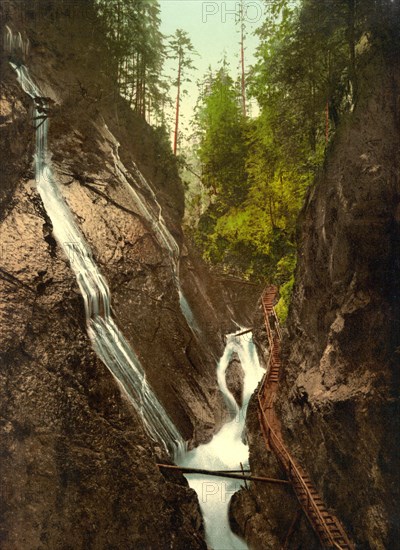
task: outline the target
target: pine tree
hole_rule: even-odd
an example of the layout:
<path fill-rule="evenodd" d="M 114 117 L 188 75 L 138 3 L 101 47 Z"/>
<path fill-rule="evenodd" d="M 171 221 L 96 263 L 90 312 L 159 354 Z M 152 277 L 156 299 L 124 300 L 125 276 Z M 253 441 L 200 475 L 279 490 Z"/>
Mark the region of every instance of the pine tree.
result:
<path fill-rule="evenodd" d="M 175 155 L 177 154 L 179 131 L 180 101 L 181 103 L 181 87 L 184 82 L 189 82 L 190 80 L 187 76 L 187 71 L 195 68 L 193 66 L 192 57 L 195 53 L 191 40 L 187 33 L 181 29 L 177 29 L 175 35 L 170 38 L 169 47 L 171 59 L 176 59 L 178 63 L 176 80 L 174 84 L 177 88 L 175 116 L 175 125 L 173 150 Z"/>
<path fill-rule="evenodd" d="M 164 58 L 164 38 L 160 30 L 160 9 L 158 0 L 97 0 L 98 13 L 105 27 L 111 55 L 117 68 L 116 73 L 121 92 L 128 100 L 137 113 L 148 120 L 154 115 L 159 116 L 166 95 L 165 84 L 161 77 Z"/>
<path fill-rule="evenodd" d="M 244 119 L 241 107 L 241 97 L 238 93 L 234 81 L 229 75 L 227 65 L 224 63 L 214 76 L 210 73 L 206 76 L 207 86 L 197 113 L 197 122 L 200 141 L 198 153 L 202 165 L 204 185 L 216 196 L 227 205 L 233 205 L 241 202 L 246 192 L 246 182 L 245 161 L 246 149 L 244 135 Z"/>

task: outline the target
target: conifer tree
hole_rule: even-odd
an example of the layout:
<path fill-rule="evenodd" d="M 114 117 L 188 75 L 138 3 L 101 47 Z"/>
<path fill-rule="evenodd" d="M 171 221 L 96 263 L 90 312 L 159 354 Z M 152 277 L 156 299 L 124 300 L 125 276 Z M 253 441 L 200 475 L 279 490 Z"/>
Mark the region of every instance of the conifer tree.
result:
<path fill-rule="evenodd" d="M 159 115 L 165 98 L 165 84 L 161 77 L 164 58 L 164 38 L 160 30 L 160 8 L 158 0 L 97 0 L 98 13 L 105 26 L 111 55 L 117 68 L 116 73 L 121 92 L 129 101 L 132 107 L 144 118 L 150 119 L 152 114 Z"/>
<path fill-rule="evenodd" d="M 181 29 L 177 29 L 175 35 L 170 38 L 169 46 L 170 54 L 170 58 L 177 60 L 178 65 L 177 70 L 177 77 L 175 83 L 174 83 L 177 88 L 175 115 L 175 125 L 173 150 L 175 155 L 177 154 L 179 131 L 179 125 L 180 107 L 182 91 L 182 84 L 185 82 L 191 82 L 187 75 L 187 71 L 194 69 L 192 58 L 195 52 L 192 43 L 188 34 Z"/>

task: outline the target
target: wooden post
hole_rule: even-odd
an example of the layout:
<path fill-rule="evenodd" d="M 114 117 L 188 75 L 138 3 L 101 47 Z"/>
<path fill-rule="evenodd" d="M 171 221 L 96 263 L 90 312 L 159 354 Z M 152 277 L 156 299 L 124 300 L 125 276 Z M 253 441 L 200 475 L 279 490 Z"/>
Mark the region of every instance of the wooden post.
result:
<path fill-rule="evenodd" d="M 245 475 L 245 474 L 242 462 L 240 462 L 241 470 L 244 477 Z M 246 479 L 244 479 L 245 487 L 247 489 L 248 489 L 248 485 Z"/>
<path fill-rule="evenodd" d="M 283 484 L 287 485 L 291 483 L 286 480 L 272 478 L 261 476 L 244 475 L 225 471 L 216 471 L 204 469 L 192 468 L 178 466 L 174 465 L 164 464 L 156 464 L 161 469 L 180 471 L 183 473 L 192 474 L 202 474 L 212 476 L 243 480 L 255 481 L 276 484 Z"/>

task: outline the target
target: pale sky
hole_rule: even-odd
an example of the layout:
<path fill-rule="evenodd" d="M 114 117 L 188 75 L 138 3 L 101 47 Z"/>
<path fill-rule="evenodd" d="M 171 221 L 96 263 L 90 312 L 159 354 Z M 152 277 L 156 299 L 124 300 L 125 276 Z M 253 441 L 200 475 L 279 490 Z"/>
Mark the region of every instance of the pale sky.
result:
<path fill-rule="evenodd" d="M 185 85 L 190 94 L 182 98 L 181 110 L 182 114 L 182 129 L 187 126 L 192 114 L 198 95 L 198 88 L 195 81 L 202 79 L 209 66 L 214 70 L 219 66 L 219 62 L 225 54 L 230 66 L 231 76 L 235 79 L 240 73 L 239 63 L 240 45 L 240 37 L 238 25 L 235 25 L 235 12 L 238 13 L 240 3 L 236 0 L 160 0 L 162 21 L 160 30 L 166 35 L 172 35 L 178 27 L 184 30 L 189 34 L 195 49 L 199 55 L 194 57 L 194 64 L 198 70 L 192 72 L 191 78 L 192 82 Z M 246 42 L 245 60 L 247 67 L 254 62 L 254 53 L 258 43 L 258 38 L 253 35 L 256 28 L 260 26 L 264 18 L 265 0 L 245 0 L 245 16 L 247 37 Z M 169 61 L 165 66 L 168 74 L 176 70 L 176 62 Z"/>

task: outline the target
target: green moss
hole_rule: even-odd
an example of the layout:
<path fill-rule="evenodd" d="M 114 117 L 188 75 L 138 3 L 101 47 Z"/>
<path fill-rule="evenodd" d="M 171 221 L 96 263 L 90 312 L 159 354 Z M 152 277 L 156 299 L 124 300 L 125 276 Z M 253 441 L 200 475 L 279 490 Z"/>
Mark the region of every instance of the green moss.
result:
<path fill-rule="evenodd" d="M 294 273 L 288 282 L 285 283 L 280 289 L 280 299 L 276 307 L 276 312 L 280 322 L 283 325 L 286 321 L 288 314 L 289 307 L 291 299 L 294 282 Z"/>

